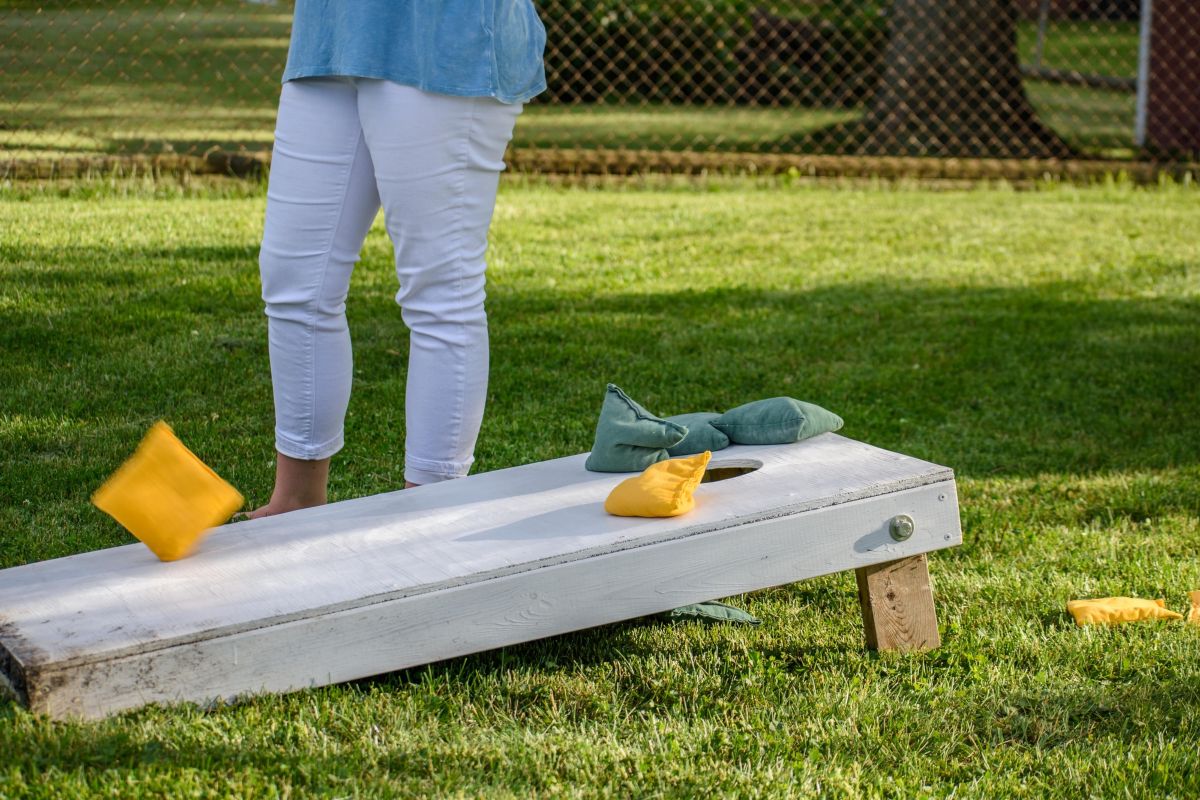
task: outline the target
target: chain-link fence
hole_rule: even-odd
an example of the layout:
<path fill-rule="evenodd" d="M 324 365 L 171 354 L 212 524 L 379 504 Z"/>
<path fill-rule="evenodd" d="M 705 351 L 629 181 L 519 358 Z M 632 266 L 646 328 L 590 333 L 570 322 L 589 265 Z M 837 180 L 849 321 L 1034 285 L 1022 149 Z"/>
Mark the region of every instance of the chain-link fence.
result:
<path fill-rule="evenodd" d="M 551 154 L 557 163 L 621 153 L 627 161 L 702 154 L 710 161 L 770 155 L 921 156 L 965 158 L 1190 159 L 1200 150 L 1200 3 L 1192 0 L 697 0 L 538 0 L 548 35 L 546 65 L 550 89 L 526 108 L 513 143 L 515 154 Z M 291 21 L 291 3 L 264 0 L 113 0 L 109 2 L 0 0 L 0 157 L 9 164 L 143 155 L 266 154 L 269 148 Z"/>

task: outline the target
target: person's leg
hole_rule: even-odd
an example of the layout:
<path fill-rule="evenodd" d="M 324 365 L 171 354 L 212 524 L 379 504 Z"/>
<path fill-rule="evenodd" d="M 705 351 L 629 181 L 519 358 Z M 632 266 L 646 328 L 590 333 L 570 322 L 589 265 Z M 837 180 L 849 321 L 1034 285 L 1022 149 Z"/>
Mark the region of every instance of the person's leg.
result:
<path fill-rule="evenodd" d="M 485 250 L 504 153 L 521 106 L 503 104 L 491 98 L 471 98 L 436 95 L 387 81 L 359 79 L 359 115 L 372 160 L 389 234 L 393 242 L 400 288 L 396 298 L 410 332 L 409 372 L 407 382 L 405 476 L 409 484 L 424 484 L 467 475 L 471 464 L 485 405 L 488 373 L 488 337 L 485 311 Z"/>
<path fill-rule="evenodd" d="M 344 419 L 352 380 L 351 344 L 344 308 L 351 272 L 379 207 L 373 166 L 363 138 L 357 110 L 356 88 L 351 80 L 315 79 L 285 82 L 281 95 L 269 181 L 263 239 L 259 260 L 266 314 L 276 420 L 277 469 L 275 486 L 269 503 L 249 515 L 257 517 L 325 503 L 329 458 L 342 447 Z"/>

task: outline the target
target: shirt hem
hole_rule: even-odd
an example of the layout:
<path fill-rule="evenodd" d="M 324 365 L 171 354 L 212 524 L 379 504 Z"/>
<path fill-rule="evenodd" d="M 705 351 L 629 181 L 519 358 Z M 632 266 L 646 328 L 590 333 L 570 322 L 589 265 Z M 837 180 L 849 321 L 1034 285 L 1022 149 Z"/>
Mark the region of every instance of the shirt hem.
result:
<path fill-rule="evenodd" d="M 449 85 L 433 81 L 426 81 L 402 75 L 383 73 L 376 70 L 346 66 L 321 65 L 308 67 L 290 67 L 283 73 L 282 82 L 313 77 L 329 77 L 338 76 L 388 80 L 413 87 L 430 93 L 468 97 L 493 97 L 500 102 L 508 104 L 525 103 L 547 88 L 543 79 L 526 91 L 517 93 L 502 92 L 494 88 L 475 88 Z"/>

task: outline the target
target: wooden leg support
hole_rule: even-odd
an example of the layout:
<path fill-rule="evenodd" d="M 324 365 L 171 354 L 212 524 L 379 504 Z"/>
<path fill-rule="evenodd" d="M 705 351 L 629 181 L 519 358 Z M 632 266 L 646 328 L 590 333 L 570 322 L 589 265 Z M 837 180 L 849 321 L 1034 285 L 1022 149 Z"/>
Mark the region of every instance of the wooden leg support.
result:
<path fill-rule="evenodd" d="M 940 640 L 925 553 L 856 570 L 859 597 L 868 647 L 879 650 L 924 650 L 939 647 Z"/>

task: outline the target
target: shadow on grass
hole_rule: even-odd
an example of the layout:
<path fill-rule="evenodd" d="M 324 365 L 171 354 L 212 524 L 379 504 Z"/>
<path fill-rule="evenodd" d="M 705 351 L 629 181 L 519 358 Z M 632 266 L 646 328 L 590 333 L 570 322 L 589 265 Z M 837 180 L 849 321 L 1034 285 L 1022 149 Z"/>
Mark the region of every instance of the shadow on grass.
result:
<path fill-rule="evenodd" d="M 499 399 L 509 392 L 562 398 L 564 387 L 587 387 L 578 405 L 552 411 L 590 419 L 605 381 L 616 382 L 658 414 L 725 409 L 752 399 L 782 394 L 813 400 L 837 411 L 847 420 L 844 434 L 951 466 L 968 477 L 1171 467 L 1196 463 L 1200 453 L 1200 426 L 1192 410 L 1200 406 L 1200 302 L 1188 299 L 1097 298 L 1078 285 L 1060 284 L 1027 289 L 957 288 L 890 283 L 857 283 L 797 293 L 730 289 L 662 294 L 621 294 L 587 298 L 514 290 L 492 295 L 493 379 Z M 493 418 L 505 412 L 493 404 Z M 590 439 L 574 443 L 586 450 Z"/>
<path fill-rule="evenodd" d="M 488 413 L 477 456 L 484 469 L 587 450 L 603 386 L 611 380 L 659 415 L 729 408 L 752 399 L 786 394 L 826 405 L 846 418 L 845 435 L 951 466 L 962 476 L 1024 476 L 1180 467 L 1200 462 L 1200 302 L 1193 298 L 1100 296 L 1084 283 L 1060 282 L 1020 288 L 960 287 L 902 282 L 858 282 L 794 291 L 729 287 L 698 291 L 588 294 L 500 285 L 488 295 L 493 359 Z M 229 415 L 239 412 L 216 390 L 205 396 L 214 351 L 227 352 L 230 340 L 244 343 L 247 358 L 230 365 L 257 381 L 266 372 L 264 329 L 253 249 L 229 246 L 120 251 L 20 252 L 22 263 L 56 264 L 52 269 L 10 265 L 5 276 L 35 297 L 22 308 L 6 310 L 0 345 L 7 355 L 0 374 L 11 391 L 0 402 L 0 413 L 70 413 L 85 419 L 123 418 L 139 405 L 161 407 L 156 389 L 191 386 L 200 402 Z M 356 392 L 349 448 L 381 446 L 366 434 L 381 412 L 402 409 L 407 335 L 392 297 L 394 287 L 387 278 L 352 290 L 348 308 L 356 351 Z M 78 395 L 90 375 L 115 370 L 137 371 L 142 362 L 155 362 L 154 380 L 134 393 Z M 507 433 L 518 418 L 560 437 L 537 446 Z M 1155 266 L 1157 277 L 1186 274 L 1186 263 Z M 179 261 L 187 273 L 152 266 L 155 261 Z M 1125 284 L 1147 278 L 1144 265 Z M 119 267 L 150 262 L 150 270 Z M 38 293 L 54 301 L 40 307 Z M 37 396 L 34 407 L 17 400 Z"/>

